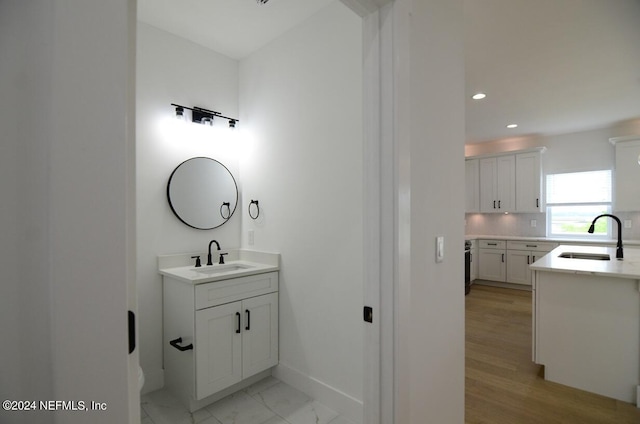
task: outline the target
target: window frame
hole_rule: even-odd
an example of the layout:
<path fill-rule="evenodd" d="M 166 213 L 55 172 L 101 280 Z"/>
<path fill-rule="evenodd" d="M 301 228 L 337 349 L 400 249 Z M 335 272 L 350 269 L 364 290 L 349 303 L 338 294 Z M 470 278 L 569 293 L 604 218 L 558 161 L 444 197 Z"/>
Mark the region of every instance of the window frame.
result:
<path fill-rule="evenodd" d="M 544 179 L 545 191 L 546 232 L 546 237 L 553 238 L 564 239 L 604 240 L 611 239 L 613 233 L 612 220 L 607 219 L 606 224 L 607 229 L 606 234 L 598 235 L 600 234 L 580 233 L 569 234 L 553 233 L 553 207 L 575 207 L 588 206 L 593 207 L 602 206 L 605 210 L 603 213 L 611 214 L 613 210 L 613 194 L 614 190 L 613 183 L 613 169 L 592 169 L 590 170 L 580 170 L 557 172 L 546 174 Z M 579 202 L 555 203 L 549 202 L 547 198 L 549 190 L 549 175 L 570 174 L 576 174 L 592 172 L 606 171 L 609 173 L 609 201 L 599 202 L 588 201 L 586 202 Z"/>

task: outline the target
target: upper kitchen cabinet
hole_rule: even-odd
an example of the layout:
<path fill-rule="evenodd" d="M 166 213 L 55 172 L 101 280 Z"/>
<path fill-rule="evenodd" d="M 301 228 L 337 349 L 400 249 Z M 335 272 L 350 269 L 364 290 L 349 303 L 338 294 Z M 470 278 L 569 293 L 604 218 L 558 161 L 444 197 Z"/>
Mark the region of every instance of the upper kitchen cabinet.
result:
<path fill-rule="evenodd" d="M 516 212 L 542 212 L 542 189 L 541 157 L 540 152 L 530 152 L 515 155 L 516 165 L 515 164 L 516 174 Z"/>
<path fill-rule="evenodd" d="M 466 213 L 475 213 L 480 212 L 480 186 L 479 163 L 478 159 L 465 160 L 466 190 L 466 207 L 465 209 Z"/>
<path fill-rule="evenodd" d="M 497 213 L 517 212 L 530 213 L 543 211 L 541 154 L 547 149 L 543 147 L 504 154 L 471 157 L 466 159 L 466 212 Z M 474 178 L 477 174 L 480 178 Z"/>
<path fill-rule="evenodd" d="M 631 137 L 621 137 L 609 139 L 615 148 L 615 211 L 640 211 L 640 186 L 637 181 L 640 181 L 640 136 L 635 136 Z"/>
<path fill-rule="evenodd" d="M 515 198 L 516 194 L 515 189 L 515 155 L 505 155 L 503 156 L 491 157 L 480 159 L 480 211 L 486 213 L 512 212 L 515 211 Z"/>

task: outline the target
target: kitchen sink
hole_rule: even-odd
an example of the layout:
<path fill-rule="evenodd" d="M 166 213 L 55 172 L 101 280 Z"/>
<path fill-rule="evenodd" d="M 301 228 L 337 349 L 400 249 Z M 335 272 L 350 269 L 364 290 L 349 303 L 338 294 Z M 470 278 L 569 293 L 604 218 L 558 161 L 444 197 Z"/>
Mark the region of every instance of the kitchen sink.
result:
<path fill-rule="evenodd" d="M 610 254 L 593 253 L 573 252 L 564 252 L 559 255 L 560 258 L 580 259 L 595 260 L 610 260 Z"/>

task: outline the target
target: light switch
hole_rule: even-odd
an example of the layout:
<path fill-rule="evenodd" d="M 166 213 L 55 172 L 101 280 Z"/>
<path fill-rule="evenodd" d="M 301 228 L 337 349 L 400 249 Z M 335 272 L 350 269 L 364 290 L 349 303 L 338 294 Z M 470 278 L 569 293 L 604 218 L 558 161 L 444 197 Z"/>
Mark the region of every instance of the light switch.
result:
<path fill-rule="evenodd" d="M 537 221 L 535 220 L 531 220 L 530 222 L 530 226 L 532 227 L 536 227 L 537 225 Z"/>
<path fill-rule="evenodd" d="M 437 236 L 436 239 L 436 262 L 439 263 L 443 261 L 444 255 L 444 236 Z"/>
<path fill-rule="evenodd" d="M 628 228 L 626 229 L 632 228 L 632 221 L 630 220 L 624 220 L 624 228 Z"/>

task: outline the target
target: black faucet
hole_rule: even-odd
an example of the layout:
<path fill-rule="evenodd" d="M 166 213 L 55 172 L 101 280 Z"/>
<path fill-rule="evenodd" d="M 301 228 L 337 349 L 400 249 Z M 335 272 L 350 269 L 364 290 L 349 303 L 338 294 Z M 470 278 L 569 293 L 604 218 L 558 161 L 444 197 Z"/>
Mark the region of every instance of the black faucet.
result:
<path fill-rule="evenodd" d="M 619 218 L 613 215 L 609 214 L 601 214 L 594 219 L 591 224 L 588 230 L 588 233 L 594 233 L 594 228 L 595 222 L 600 218 L 606 216 L 612 218 L 617 222 L 618 228 L 617 241 L 616 258 L 622 261 L 623 257 L 623 252 L 622 237 L 621 233 L 622 229 L 622 224 Z"/>
<path fill-rule="evenodd" d="M 215 240 L 211 240 L 208 247 L 208 255 L 207 266 L 209 266 L 213 265 L 212 261 L 212 257 L 211 248 L 212 244 L 215 243 L 218 251 L 221 250 L 219 243 Z"/>

